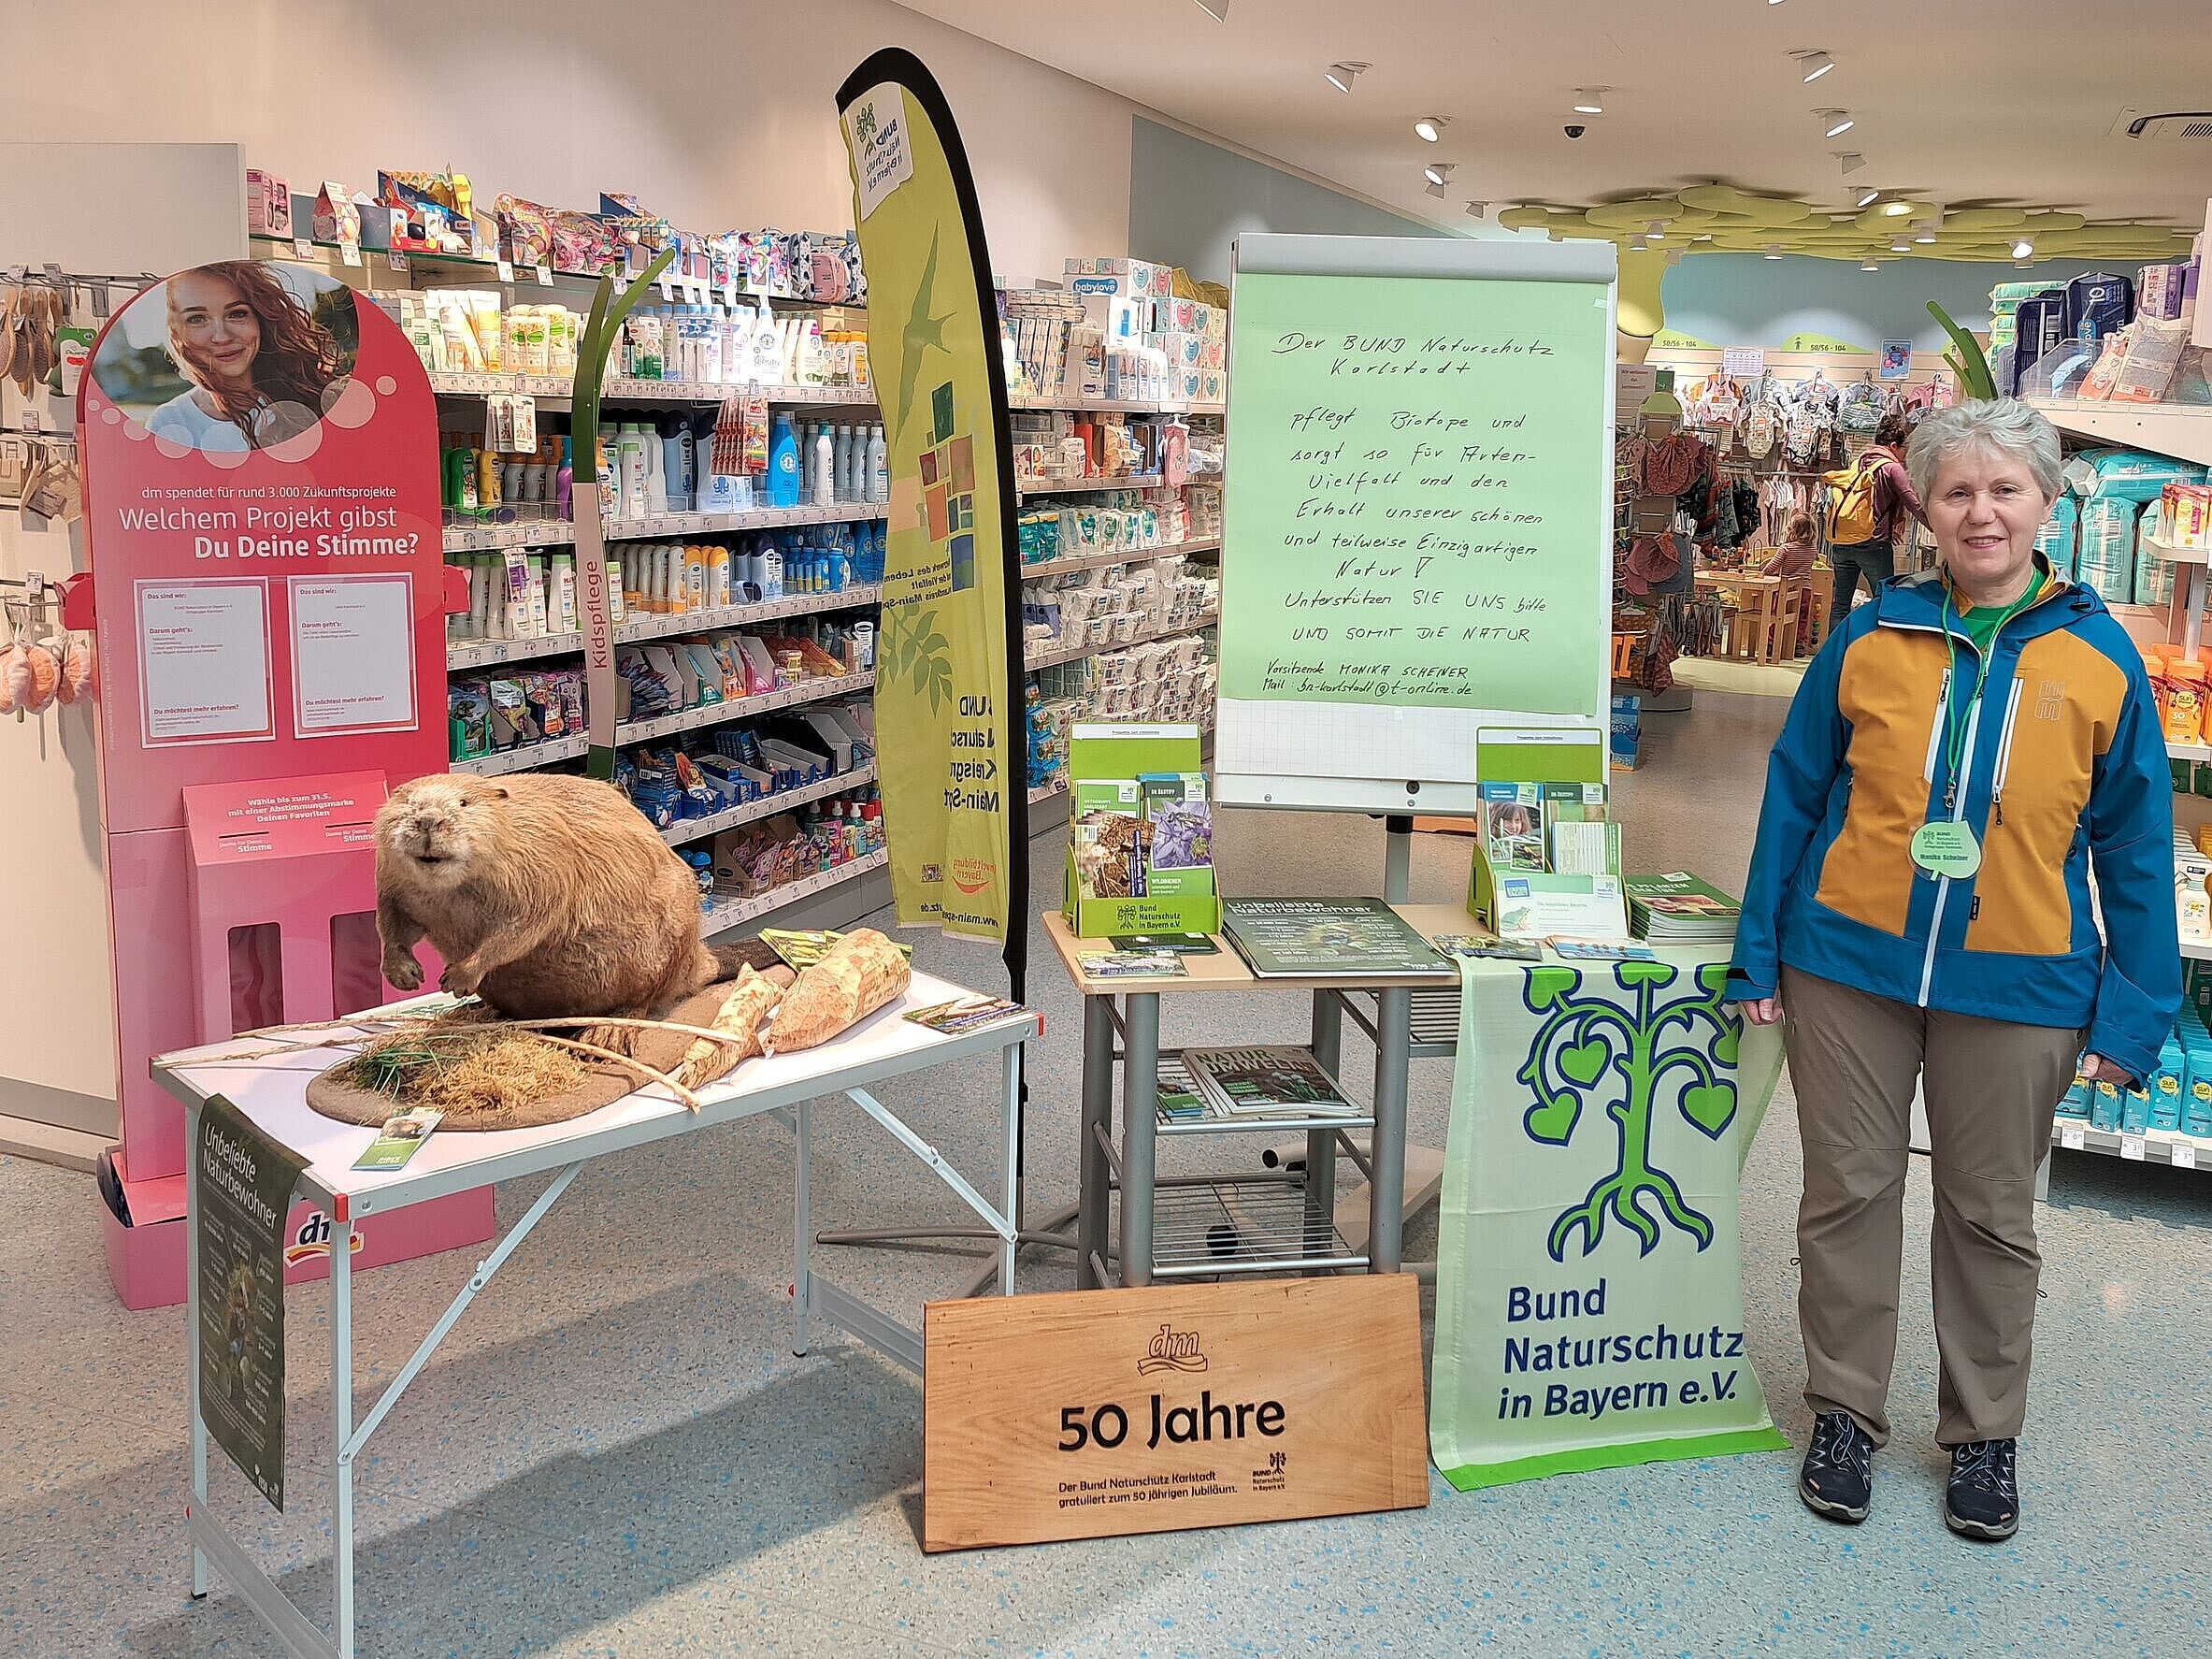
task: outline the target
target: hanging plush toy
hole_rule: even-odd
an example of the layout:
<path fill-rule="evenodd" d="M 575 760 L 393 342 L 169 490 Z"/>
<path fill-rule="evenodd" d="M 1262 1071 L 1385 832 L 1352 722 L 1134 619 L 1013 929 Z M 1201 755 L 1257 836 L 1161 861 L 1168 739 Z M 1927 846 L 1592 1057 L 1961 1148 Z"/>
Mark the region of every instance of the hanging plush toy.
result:
<path fill-rule="evenodd" d="M 67 635 L 61 660 L 61 676 L 58 693 L 59 701 L 65 705 L 73 705 L 80 700 L 88 700 L 92 698 L 93 663 L 91 642 L 82 635 Z"/>
<path fill-rule="evenodd" d="M 20 647 L 11 640 L 0 645 L 0 714 L 19 712 L 23 698 L 30 689 L 30 671 L 27 665 L 22 662 Z"/>
<path fill-rule="evenodd" d="M 35 642 L 21 648 L 18 658 L 25 665 L 28 681 L 28 693 L 18 697 L 19 705 L 22 712 L 34 714 L 43 714 L 55 701 L 61 679 L 61 664 L 51 646 Z"/>

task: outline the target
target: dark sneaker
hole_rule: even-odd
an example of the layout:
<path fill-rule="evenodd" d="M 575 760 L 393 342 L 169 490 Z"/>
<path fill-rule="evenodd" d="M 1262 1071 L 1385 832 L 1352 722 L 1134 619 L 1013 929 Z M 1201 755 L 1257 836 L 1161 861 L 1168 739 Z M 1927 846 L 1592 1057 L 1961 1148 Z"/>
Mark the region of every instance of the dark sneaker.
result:
<path fill-rule="evenodd" d="M 1874 1448 L 1871 1438 L 1846 1411 L 1831 1411 L 1818 1415 L 1803 1465 L 1799 1492 L 1806 1506 L 1823 1517 L 1853 1525 L 1865 1520 L 1871 1504 L 1871 1464 Z"/>
<path fill-rule="evenodd" d="M 2017 1478 L 2017 1439 L 1970 1442 L 1952 1448 L 1952 1464 L 1946 1491 L 1946 1522 L 1953 1531 L 1969 1537 L 1995 1541 L 2011 1537 L 2018 1526 L 2019 1504 Z"/>

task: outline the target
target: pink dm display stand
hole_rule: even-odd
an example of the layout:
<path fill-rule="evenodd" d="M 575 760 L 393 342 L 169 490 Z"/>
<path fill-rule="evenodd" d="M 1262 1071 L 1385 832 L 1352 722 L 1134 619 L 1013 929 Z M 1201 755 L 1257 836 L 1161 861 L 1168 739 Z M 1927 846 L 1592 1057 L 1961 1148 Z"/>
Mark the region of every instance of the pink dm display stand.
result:
<path fill-rule="evenodd" d="M 185 1133 L 181 1107 L 151 1079 L 151 1058 L 266 1024 L 309 1022 L 390 1000 L 377 966 L 371 819 L 391 787 L 448 766 L 444 703 L 446 604 L 434 398 L 424 368 L 395 324 L 326 272 L 278 262 L 227 262 L 175 274 L 116 312 L 95 344 L 78 410 L 100 668 L 100 774 L 112 936 L 122 1125 L 103 1207 L 108 1259 L 119 1297 L 134 1309 L 184 1301 Z M 489 1238 L 494 1216 L 489 1189 L 459 1192 L 351 1234 L 354 1264 L 367 1266 Z M 288 1219 L 287 1281 L 327 1274 L 331 1218 L 303 1202 Z"/>

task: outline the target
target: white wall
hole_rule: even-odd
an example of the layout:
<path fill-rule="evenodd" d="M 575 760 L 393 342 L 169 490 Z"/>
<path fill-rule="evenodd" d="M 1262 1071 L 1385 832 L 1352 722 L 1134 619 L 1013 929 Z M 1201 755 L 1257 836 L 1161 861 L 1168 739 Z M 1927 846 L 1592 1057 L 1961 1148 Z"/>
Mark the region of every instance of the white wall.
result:
<path fill-rule="evenodd" d="M 1015 281 L 1059 270 L 1063 255 L 1127 252 L 1131 103 L 883 0 L 554 0 L 486 6 L 412 0 L 7 0 L 11 134 L 54 140 L 238 141 L 250 165 L 275 169 L 308 195 L 323 178 L 373 191 L 375 169 L 461 167 L 485 203 L 503 190 L 553 206 L 595 208 L 600 190 L 628 192 L 687 229 L 848 227 L 850 180 L 836 121 L 835 90 L 870 50 L 893 45 L 914 50 L 942 84 L 970 153 L 997 273 Z M 127 201 L 87 201 L 87 211 L 129 214 Z"/>

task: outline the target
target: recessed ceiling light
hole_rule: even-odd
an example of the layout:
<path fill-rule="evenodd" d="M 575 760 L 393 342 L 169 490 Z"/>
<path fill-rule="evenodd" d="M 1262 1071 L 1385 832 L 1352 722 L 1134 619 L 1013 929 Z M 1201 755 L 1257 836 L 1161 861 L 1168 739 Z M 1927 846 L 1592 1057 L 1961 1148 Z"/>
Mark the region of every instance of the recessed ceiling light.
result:
<path fill-rule="evenodd" d="M 1892 240 L 1889 246 L 1890 252 L 1900 253 L 1908 252 L 1913 244 L 1906 238 L 1901 236 Z"/>
<path fill-rule="evenodd" d="M 1368 62 L 1340 61 L 1330 65 L 1325 72 L 1325 79 L 1339 92 L 1349 94 L 1357 76 L 1372 66 Z"/>
<path fill-rule="evenodd" d="M 1768 260 L 1778 260 L 1783 257 L 1779 245 L 1771 243 L 1766 245 L 1763 257 Z"/>
<path fill-rule="evenodd" d="M 1486 201 L 1471 200 L 1466 203 L 1466 210 L 1469 216 L 1480 219 L 1486 215 L 1490 205 Z"/>
<path fill-rule="evenodd" d="M 1855 120 L 1842 109 L 1828 108 L 1812 111 L 1816 118 L 1827 123 L 1824 136 L 1830 137 L 1837 137 L 1855 126 Z"/>
<path fill-rule="evenodd" d="M 1858 152 L 1832 152 L 1839 163 L 1841 174 L 1847 176 L 1864 168 L 1863 155 Z"/>
<path fill-rule="evenodd" d="M 1226 22 L 1227 16 L 1230 0 L 1195 0 L 1199 7 L 1218 22 Z"/>
<path fill-rule="evenodd" d="M 1860 268 L 1863 271 L 1876 271 L 1880 268 L 1878 261 L 1869 258 L 1861 263 Z"/>
<path fill-rule="evenodd" d="M 1603 88 L 1577 89 L 1573 108 L 1575 113 L 1597 115 L 1604 112 L 1601 95 L 1609 89 Z"/>
<path fill-rule="evenodd" d="M 1915 242 L 1920 244 L 1934 244 L 1937 239 L 1935 228 L 1931 224 L 1923 227 L 1914 238 Z"/>
<path fill-rule="evenodd" d="M 1802 82 L 1808 84 L 1822 77 L 1836 66 L 1834 60 L 1825 50 L 1814 50 L 1791 54 L 1796 57 L 1803 72 Z"/>
<path fill-rule="evenodd" d="M 1423 177 L 1432 185 L 1441 185 L 1446 182 L 1457 165 L 1446 161 L 1426 166 L 1423 169 Z"/>
<path fill-rule="evenodd" d="M 1648 250 L 1648 242 L 1646 237 L 1642 235 L 1636 235 L 1630 238 L 1629 245 L 1630 251 L 1644 252 Z"/>
<path fill-rule="evenodd" d="M 1442 129 L 1448 124 L 1448 119 L 1441 116 L 1425 116 L 1414 122 L 1414 129 L 1417 137 L 1429 143 L 1440 142 Z"/>
<path fill-rule="evenodd" d="M 2014 243 L 2011 252 L 2014 259 L 2023 261 L 2032 257 L 2033 251 L 2032 242 L 2025 238 Z"/>
<path fill-rule="evenodd" d="M 1879 196 L 1881 193 L 1878 189 L 1872 189 L 1865 192 L 1858 197 L 1856 205 L 1862 209 L 1874 203 Z"/>
<path fill-rule="evenodd" d="M 1893 200 L 1885 206 L 1885 215 L 1892 217 L 1903 217 L 1911 212 L 1911 204 L 1907 200 Z"/>

